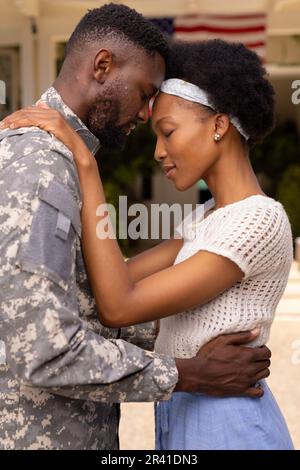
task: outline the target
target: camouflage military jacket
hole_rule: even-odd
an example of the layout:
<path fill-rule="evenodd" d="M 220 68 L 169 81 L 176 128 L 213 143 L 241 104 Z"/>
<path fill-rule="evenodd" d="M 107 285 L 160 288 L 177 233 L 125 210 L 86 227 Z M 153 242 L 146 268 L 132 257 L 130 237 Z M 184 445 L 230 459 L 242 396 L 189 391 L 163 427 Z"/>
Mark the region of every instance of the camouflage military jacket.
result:
<path fill-rule="evenodd" d="M 153 347 L 153 324 L 147 324 L 123 330 L 103 328 L 98 320 L 95 303 L 89 287 L 81 252 L 80 187 L 72 153 L 52 135 L 32 126 L 32 128 L 8 129 L 0 133 L 0 392 L 0 449 L 113 449 L 118 447 L 118 403 L 128 401 L 150 401 L 168 398 L 178 380 L 174 359 L 150 351 Z M 48 105 L 59 110 L 82 137 L 92 152 L 96 152 L 100 144 L 81 121 L 63 102 L 56 90 L 52 87 L 42 96 Z"/>

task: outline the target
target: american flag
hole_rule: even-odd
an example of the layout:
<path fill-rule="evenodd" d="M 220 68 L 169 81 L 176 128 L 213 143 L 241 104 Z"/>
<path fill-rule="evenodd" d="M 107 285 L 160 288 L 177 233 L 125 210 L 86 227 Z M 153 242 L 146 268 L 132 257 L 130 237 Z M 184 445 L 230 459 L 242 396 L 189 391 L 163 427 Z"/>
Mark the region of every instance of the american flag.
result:
<path fill-rule="evenodd" d="M 266 25 L 267 17 L 266 13 L 257 13 L 253 14 L 241 14 L 237 15 L 221 14 L 203 14 L 161 18 L 152 18 L 152 21 L 165 33 L 172 35 L 177 39 L 192 41 L 219 38 L 233 42 L 240 42 L 258 54 L 263 62 L 265 58 L 266 48 Z"/>

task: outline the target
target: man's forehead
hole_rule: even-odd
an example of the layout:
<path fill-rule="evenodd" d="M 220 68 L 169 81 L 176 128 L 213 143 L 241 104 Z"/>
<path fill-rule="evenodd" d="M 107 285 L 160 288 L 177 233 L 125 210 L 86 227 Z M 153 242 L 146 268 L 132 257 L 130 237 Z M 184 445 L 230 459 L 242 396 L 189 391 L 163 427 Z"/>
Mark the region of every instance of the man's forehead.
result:
<path fill-rule="evenodd" d="M 164 59 L 161 56 L 157 55 L 143 55 L 143 56 L 132 61 L 132 65 L 137 67 L 140 69 L 147 70 L 147 71 L 155 69 L 164 70 L 165 70 L 166 67 Z"/>
<path fill-rule="evenodd" d="M 158 58 L 157 59 L 152 61 L 152 66 L 149 72 L 149 70 L 145 71 L 147 72 L 147 77 L 149 84 L 149 86 L 152 86 L 153 90 L 153 95 L 159 89 L 163 80 L 164 80 L 166 67 L 164 59 L 160 56 L 158 54 Z"/>
<path fill-rule="evenodd" d="M 163 58 L 159 53 L 152 54 L 154 55 L 143 52 L 131 57 L 125 62 L 125 66 L 127 69 L 127 74 L 133 78 L 138 83 L 145 88 L 149 94 L 152 92 L 153 96 L 160 87 L 163 80 L 164 80 L 166 67 L 165 62 Z"/>

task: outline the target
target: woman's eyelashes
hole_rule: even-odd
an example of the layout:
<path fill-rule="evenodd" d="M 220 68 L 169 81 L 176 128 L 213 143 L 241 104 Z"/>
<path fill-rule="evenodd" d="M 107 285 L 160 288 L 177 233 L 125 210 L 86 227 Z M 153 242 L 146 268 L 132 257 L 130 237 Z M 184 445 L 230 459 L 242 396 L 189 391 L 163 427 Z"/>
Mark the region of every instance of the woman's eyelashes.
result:
<path fill-rule="evenodd" d="M 165 138 L 169 138 L 173 133 L 175 130 L 176 129 L 171 129 L 173 130 L 163 131 L 162 132 Z"/>

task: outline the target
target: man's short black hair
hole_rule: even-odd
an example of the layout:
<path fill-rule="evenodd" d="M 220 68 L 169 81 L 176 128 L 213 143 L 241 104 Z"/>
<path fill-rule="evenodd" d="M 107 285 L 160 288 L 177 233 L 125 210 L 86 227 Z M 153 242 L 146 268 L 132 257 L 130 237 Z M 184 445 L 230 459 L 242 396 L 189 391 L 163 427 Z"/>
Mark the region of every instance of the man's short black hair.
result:
<path fill-rule="evenodd" d="M 125 5 L 110 3 L 101 7 L 89 11 L 81 20 L 72 34 L 67 44 L 66 51 L 66 57 L 72 50 L 82 50 L 85 43 L 97 41 L 106 38 L 110 38 L 119 40 L 126 39 L 144 50 L 152 56 L 157 51 L 166 61 L 169 49 L 167 39 L 159 29 L 153 23 L 142 16 L 141 14 Z"/>
<path fill-rule="evenodd" d="M 274 89 L 266 77 L 266 71 L 256 53 L 250 50 L 240 43 L 232 43 L 217 39 L 192 43 L 175 42 L 171 47 L 167 70 L 167 78 L 180 78 L 197 85 L 207 93 L 216 111 L 238 118 L 243 129 L 250 137 L 248 141 L 249 146 L 259 142 L 274 128 Z"/>

